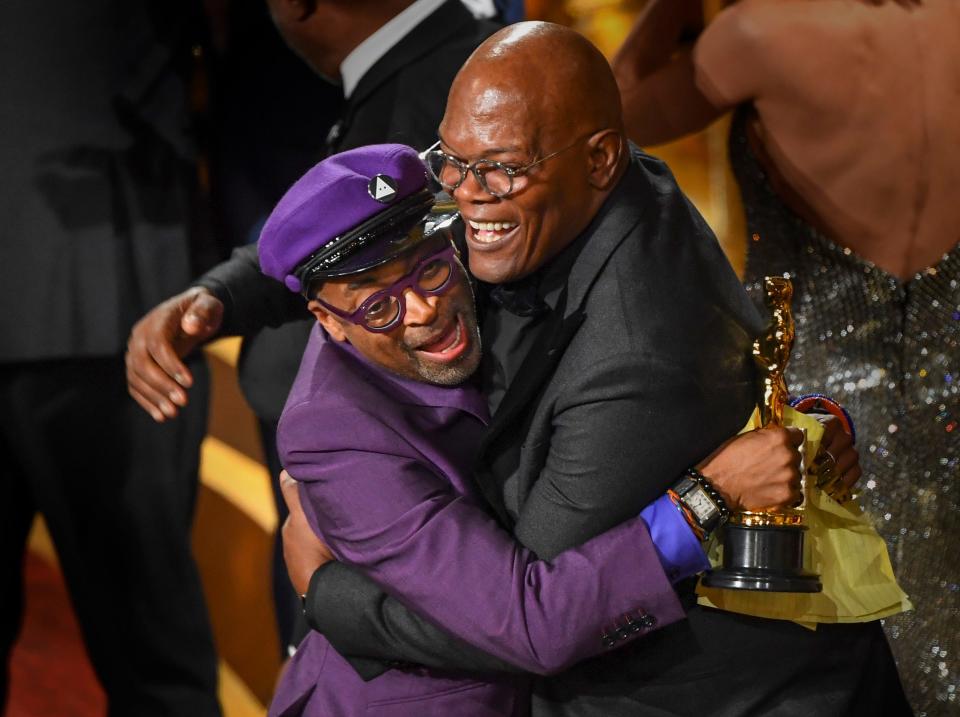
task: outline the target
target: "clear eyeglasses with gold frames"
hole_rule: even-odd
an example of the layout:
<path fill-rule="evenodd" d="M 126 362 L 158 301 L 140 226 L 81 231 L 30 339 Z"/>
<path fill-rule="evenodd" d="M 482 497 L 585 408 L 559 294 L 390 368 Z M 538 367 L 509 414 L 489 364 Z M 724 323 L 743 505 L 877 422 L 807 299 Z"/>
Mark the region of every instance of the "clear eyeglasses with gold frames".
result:
<path fill-rule="evenodd" d="M 517 166 L 487 159 L 480 159 L 469 165 L 437 148 L 442 144 L 439 140 L 420 155 L 433 179 L 442 187 L 451 193 L 461 186 L 467 176 L 468 172 L 472 172 L 480 187 L 486 192 L 497 198 L 504 198 L 516 191 L 520 191 L 527 183 L 526 173 L 531 169 L 574 147 L 580 142 L 596 132 L 593 131 L 579 137 L 570 144 L 543 157 L 525 165 Z"/>

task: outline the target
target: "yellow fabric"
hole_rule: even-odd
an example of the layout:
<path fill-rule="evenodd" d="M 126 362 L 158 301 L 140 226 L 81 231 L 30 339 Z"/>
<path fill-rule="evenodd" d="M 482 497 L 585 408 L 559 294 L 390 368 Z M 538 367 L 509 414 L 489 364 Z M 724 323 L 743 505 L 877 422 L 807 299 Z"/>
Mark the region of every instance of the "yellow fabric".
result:
<path fill-rule="evenodd" d="M 817 487 L 813 477 L 807 474 L 805 478 L 805 521 L 808 528 L 805 534 L 805 566 L 819 575 L 824 587 L 822 593 L 781 593 L 709 588 L 700 584 L 697 589 L 700 604 L 733 612 L 769 618 L 792 620 L 812 629 L 819 623 L 867 622 L 912 609 L 909 599 L 896 582 L 884 541 L 864 516 L 853 500 L 841 506 Z M 803 466 L 811 466 L 824 431 L 816 419 L 785 407 L 783 424 L 804 429 L 806 434 Z M 707 551 L 715 568 L 722 563 L 722 547 L 715 539 Z M 759 415 L 756 411 L 743 431 L 759 428 Z"/>

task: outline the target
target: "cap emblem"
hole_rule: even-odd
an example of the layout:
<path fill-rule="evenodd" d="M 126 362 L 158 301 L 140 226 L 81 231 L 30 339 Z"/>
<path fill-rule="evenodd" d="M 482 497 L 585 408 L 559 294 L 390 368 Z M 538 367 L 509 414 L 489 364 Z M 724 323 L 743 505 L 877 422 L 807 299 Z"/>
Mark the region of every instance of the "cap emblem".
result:
<path fill-rule="evenodd" d="M 391 202 L 396 198 L 398 185 L 393 178 L 383 174 L 378 174 L 369 181 L 367 186 L 368 194 L 377 201 L 386 204 Z"/>

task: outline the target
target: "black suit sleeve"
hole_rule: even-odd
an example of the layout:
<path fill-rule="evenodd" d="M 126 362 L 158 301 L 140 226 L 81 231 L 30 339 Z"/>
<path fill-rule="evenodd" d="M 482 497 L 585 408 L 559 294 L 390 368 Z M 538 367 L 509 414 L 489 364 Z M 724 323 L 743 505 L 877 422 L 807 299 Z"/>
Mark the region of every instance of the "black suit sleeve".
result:
<path fill-rule="evenodd" d="M 523 671 L 454 637 L 403 605 L 355 568 L 338 562 L 330 562 L 314 573 L 307 595 L 306 614 L 309 625 L 324 635 L 337 651 L 347 659 L 362 678 L 368 681 L 393 667 L 410 664 L 449 670 L 461 670 L 480 673 Z"/>
<path fill-rule="evenodd" d="M 194 283 L 209 290 L 224 303 L 224 315 L 220 335 L 250 335 L 265 327 L 277 327 L 289 321 L 309 317 L 303 298 L 287 289 L 283 284 L 263 274 L 259 267 L 256 243 L 236 248 L 229 259 L 212 268 Z"/>

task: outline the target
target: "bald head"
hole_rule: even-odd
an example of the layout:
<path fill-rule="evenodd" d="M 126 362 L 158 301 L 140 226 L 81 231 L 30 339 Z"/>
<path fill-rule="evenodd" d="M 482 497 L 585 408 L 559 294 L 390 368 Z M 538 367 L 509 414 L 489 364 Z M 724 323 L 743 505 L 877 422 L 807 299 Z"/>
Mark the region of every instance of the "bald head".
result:
<path fill-rule="evenodd" d="M 467 175 L 452 193 L 467 223 L 471 271 L 481 280 L 499 283 L 517 280 L 536 271 L 575 239 L 596 214 L 630 161 L 623 126 L 619 92 L 608 62 L 594 45 L 571 29 L 542 21 L 513 24 L 493 35 L 472 54 L 454 80 L 439 131 L 443 151 L 463 164 L 485 159 L 502 164 L 512 175 L 512 190 L 505 196 L 494 196 L 480 183 L 480 174 Z"/>
<path fill-rule="evenodd" d="M 451 90 L 451 98 L 468 96 L 485 98 L 492 105 L 502 106 L 506 102 L 514 101 L 525 114 L 535 117 L 539 133 L 549 134 L 555 131 L 566 134 L 604 128 L 623 130 L 620 95 L 609 64 L 597 48 L 582 35 L 564 26 L 545 22 L 523 22 L 506 27 L 489 38 L 472 54 L 456 77 Z"/>

